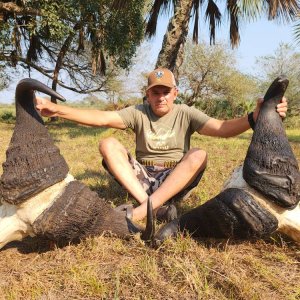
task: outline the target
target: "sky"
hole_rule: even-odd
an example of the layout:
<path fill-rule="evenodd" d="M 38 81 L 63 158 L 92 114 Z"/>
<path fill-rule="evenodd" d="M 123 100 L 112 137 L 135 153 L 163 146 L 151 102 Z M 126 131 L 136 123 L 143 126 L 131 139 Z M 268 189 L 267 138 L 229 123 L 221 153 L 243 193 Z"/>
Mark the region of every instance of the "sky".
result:
<path fill-rule="evenodd" d="M 237 50 L 237 54 L 239 69 L 243 72 L 249 74 L 256 75 L 258 71 L 254 64 L 257 58 L 261 56 L 272 55 L 278 47 L 280 43 L 287 43 L 292 45 L 296 47 L 295 39 L 293 33 L 293 28 L 291 24 L 287 25 L 280 25 L 269 21 L 261 20 L 243 27 L 241 31 L 241 42 Z"/>
<path fill-rule="evenodd" d="M 262 19 L 255 22 L 245 24 L 241 24 L 240 32 L 241 38 L 241 42 L 236 51 L 237 62 L 239 70 L 244 73 L 254 75 L 258 75 L 259 70 L 255 65 L 256 59 L 261 56 L 272 55 L 280 43 L 288 43 L 297 46 L 295 43 L 293 33 L 293 28 L 291 24 L 284 25 Z M 157 35 L 149 41 L 151 49 L 149 49 L 150 57 L 147 63 L 147 67 L 149 67 L 149 72 L 154 68 L 156 59 L 162 44 L 163 37 L 167 27 L 168 22 L 167 18 L 161 18 L 159 23 Z M 0 103 L 12 103 L 14 98 L 14 93 L 16 84 L 21 78 L 17 77 L 6 90 L 0 91 Z M 229 46 L 229 40 L 228 27 L 225 26 L 216 32 L 216 42 L 226 42 Z M 76 94 L 67 90 L 58 90 L 61 94 L 72 101 L 79 100 L 86 96 Z M 200 30 L 200 37 L 207 41 L 208 39 L 208 33 Z M 38 79 L 44 82 L 45 84 L 50 85 L 47 79 L 42 79 L 32 76 L 32 78 Z M 138 70 L 131 72 L 128 76 L 138 76 Z"/>

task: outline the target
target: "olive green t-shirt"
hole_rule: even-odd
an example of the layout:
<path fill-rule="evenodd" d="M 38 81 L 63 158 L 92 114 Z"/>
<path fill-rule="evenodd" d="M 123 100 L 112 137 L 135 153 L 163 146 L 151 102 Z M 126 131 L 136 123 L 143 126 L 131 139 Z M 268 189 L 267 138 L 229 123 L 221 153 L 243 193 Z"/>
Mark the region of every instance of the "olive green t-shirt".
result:
<path fill-rule="evenodd" d="M 127 128 L 131 128 L 136 133 L 136 158 L 139 160 L 154 160 L 157 162 L 161 163 L 165 161 L 179 161 L 190 148 L 190 138 L 193 133 L 201 128 L 207 122 L 210 117 L 196 108 L 187 106 L 186 104 L 174 105 L 172 111 L 161 117 L 156 116 L 151 109 L 150 104 L 141 104 L 139 105 L 131 106 L 118 111 L 119 114 Z"/>

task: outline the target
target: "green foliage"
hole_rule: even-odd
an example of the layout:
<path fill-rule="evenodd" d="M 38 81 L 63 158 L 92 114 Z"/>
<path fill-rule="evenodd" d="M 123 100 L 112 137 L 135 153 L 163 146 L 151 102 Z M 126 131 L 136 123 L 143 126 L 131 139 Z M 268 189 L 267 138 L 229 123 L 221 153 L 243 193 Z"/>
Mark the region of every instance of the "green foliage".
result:
<path fill-rule="evenodd" d="M 179 80 L 182 86 L 184 96 L 181 96 L 181 102 L 186 103 L 190 105 L 194 104 L 212 116 L 219 117 L 232 117 L 244 114 L 249 108 L 250 104 L 255 98 L 258 92 L 256 79 L 243 74 L 237 70 L 235 59 L 235 53 L 221 44 L 213 46 L 203 43 L 196 45 L 190 42 L 186 43 L 184 62 L 180 70 Z"/>
<path fill-rule="evenodd" d="M 195 106 L 199 109 L 203 111 L 210 116 L 220 119 L 229 119 L 242 116 L 251 111 L 254 109 L 256 104 L 255 101 L 242 101 L 234 105 L 229 101 L 228 100 L 216 99 L 212 101 L 201 101 L 196 103 Z"/>
<path fill-rule="evenodd" d="M 105 101 L 100 99 L 93 95 L 90 95 L 79 101 L 73 104 L 76 106 L 81 107 L 92 107 L 96 109 L 104 110 L 104 109 L 106 105 Z"/>
<path fill-rule="evenodd" d="M 0 113 L 0 122 L 5 123 L 11 124 L 15 122 L 16 118 L 14 114 L 12 112 L 8 111 L 4 111 L 1 115 Z"/>
<path fill-rule="evenodd" d="M 261 74 L 263 77 L 261 88 L 262 90 L 266 90 L 266 89 L 273 80 L 280 75 L 285 75 L 289 80 L 289 85 L 285 95 L 288 98 L 289 108 L 288 116 L 299 116 L 300 112 L 300 100 L 299 102 L 300 94 L 299 80 L 300 68 L 300 52 L 296 51 L 296 49 L 290 45 L 286 44 L 280 44 L 275 51 L 273 55 L 265 56 L 260 57 L 257 61 L 262 71 Z"/>
<path fill-rule="evenodd" d="M 108 33 L 107 36 L 107 47 L 108 51 L 111 56 L 116 57 L 117 64 L 123 68 L 127 68 L 130 64 L 132 58 L 136 52 L 137 46 L 143 37 L 143 17 L 141 13 L 143 6 L 143 1 L 137 0 L 129 1 L 128 5 L 125 10 L 121 10 L 114 14 L 111 14 L 108 19 L 105 28 Z"/>
<path fill-rule="evenodd" d="M 294 129 L 298 129 L 299 131 L 300 125 L 300 121 L 299 114 L 297 115 L 290 115 L 288 114 L 286 119 L 284 120 L 286 128 Z M 300 142 L 300 136 L 298 136 L 298 142 Z"/>
<path fill-rule="evenodd" d="M 134 105 L 141 104 L 141 98 L 136 98 L 134 97 L 129 100 L 127 98 L 126 100 L 120 97 L 115 101 L 113 102 L 108 102 L 105 106 L 104 110 L 108 110 L 109 111 L 114 110 L 118 110 L 122 109 L 131 105 Z"/>
<path fill-rule="evenodd" d="M 30 1 L 13 3 L 13 12 L 0 11 L 4 15 L 0 20 L 0 61 L 5 62 L 6 66 L 13 67 L 20 66 L 34 68 L 57 83 L 71 89 L 77 88 L 79 92 L 95 89 L 92 83 L 100 90 L 104 90 L 105 82 L 101 78 L 105 73 L 109 74 L 117 68 L 128 68 L 139 44 L 143 37 L 143 29 L 144 23 L 143 18 L 146 1 L 131 0 L 127 1 L 95 0 L 89 1 L 73 0 L 52 1 L 48 0 Z M 60 76 L 58 81 L 57 76 L 62 68 L 66 73 L 71 85 L 66 85 L 66 80 Z M 49 70 L 51 65 L 55 65 L 55 70 Z"/>
<path fill-rule="evenodd" d="M 78 4 L 73 1 L 51 1 L 48 0 L 44 1 L 38 1 L 38 5 L 40 9 L 42 17 L 32 20 L 31 29 L 33 33 L 39 33 L 46 41 L 53 42 L 63 40 L 66 35 L 73 31 L 72 27 L 72 23 L 68 19 L 76 18 L 76 8 Z"/>

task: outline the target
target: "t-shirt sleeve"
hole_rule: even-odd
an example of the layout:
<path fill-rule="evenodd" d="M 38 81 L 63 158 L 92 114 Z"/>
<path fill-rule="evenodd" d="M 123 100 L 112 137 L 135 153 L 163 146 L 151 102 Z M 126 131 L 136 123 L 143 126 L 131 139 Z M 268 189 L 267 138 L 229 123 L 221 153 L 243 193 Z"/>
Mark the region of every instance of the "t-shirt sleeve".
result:
<path fill-rule="evenodd" d="M 137 118 L 137 112 L 141 109 L 139 105 L 134 105 L 127 107 L 116 112 L 119 114 L 123 121 L 126 127 L 135 130 L 135 126 Z"/>
<path fill-rule="evenodd" d="M 192 131 L 193 132 L 197 131 L 203 127 L 204 125 L 211 117 L 210 117 L 206 114 L 198 109 L 192 106 L 192 107 L 187 106 L 185 107 L 189 110 L 190 122 L 190 127 Z"/>

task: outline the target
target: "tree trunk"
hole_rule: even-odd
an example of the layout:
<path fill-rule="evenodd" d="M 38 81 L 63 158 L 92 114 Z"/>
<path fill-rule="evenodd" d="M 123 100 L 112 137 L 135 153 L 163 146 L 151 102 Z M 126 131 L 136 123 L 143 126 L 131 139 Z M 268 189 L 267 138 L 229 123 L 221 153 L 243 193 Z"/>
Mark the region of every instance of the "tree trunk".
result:
<path fill-rule="evenodd" d="M 189 22 L 191 17 L 191 12 L 193 4 L 193 1 L 189 0 L 178 0 L 175 9 L 174 15 L 171 19 L 169 23 L 168 28 L 163 41 L 162 48 L 160 52 L 157 60 L 156 67 L 165 67 L 173 71 L 174 75 L 177 80 L 178 77 L 178 69 L 181 65 L 183 61 L 183 57 L 184 47 L 188 33 Z"/>
<path fill-rule="evenodd" d="M 79 26 L 80 23 L 76 23 L 74 27 L 74 31 L 70 33 L 66 40 L 65 41 L 61 49 L 57 59 L 53 75 L 52 88 L 56 92 L 59 73 L 63 64 L 63 60 L 67 52 L 76 33 L 76 30 L 78 30 Z M 56 98 L 52 96 L 51 98 L 51 102 L 56 103 L 58 103 L 57 102 Z M 59 118 L 55 117 L 51 117 L 50 120 L 52 122 L 56 121 Z"/>

